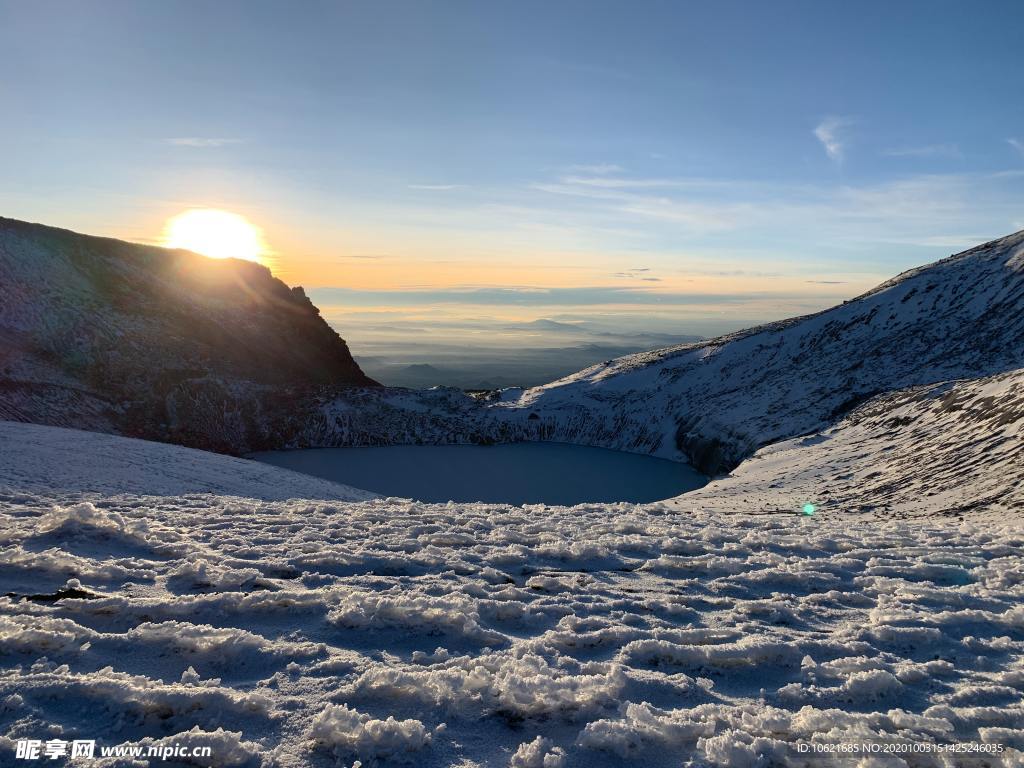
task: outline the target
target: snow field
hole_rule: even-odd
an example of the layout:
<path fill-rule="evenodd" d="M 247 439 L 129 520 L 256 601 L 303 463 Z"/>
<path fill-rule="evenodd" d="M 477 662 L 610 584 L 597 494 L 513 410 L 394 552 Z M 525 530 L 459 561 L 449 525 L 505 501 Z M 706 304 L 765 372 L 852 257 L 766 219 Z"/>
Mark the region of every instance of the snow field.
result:
<path fill-rule="evenodd" d="M 705 766 L 812 765 L 793 748 L 797 741 L 869 740 L 877 743 L 980 741 L 1007 745 L 991 765 L 1024 765 L 1024 560 L 1024 530 L 1015 526 L 846 522 L 809 518 L 682 515 L 663 504 L 565 508 L 421 504 L 404 500 L 268 502 L 215 495 L 182 497 L 111 496 L 67 505 L 37 492 L 4 495 L 0 578 L 9 596 L 0 600 L 0 718 L 8 739 L 86 736 L 108 743 L 208 743 L 216 745 L 214 765 L 483 765 L 555 768 L 616 765 Z M 866 765 L 959 765 L 955 755 L 907 755 Z M 89 597 L 53 599 L 64 588 Z"/>

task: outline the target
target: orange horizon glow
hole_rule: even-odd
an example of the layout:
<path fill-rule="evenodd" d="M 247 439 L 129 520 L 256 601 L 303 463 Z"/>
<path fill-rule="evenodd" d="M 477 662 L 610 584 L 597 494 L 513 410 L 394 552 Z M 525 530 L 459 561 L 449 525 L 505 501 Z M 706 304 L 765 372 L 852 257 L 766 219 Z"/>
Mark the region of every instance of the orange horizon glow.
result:
<path fill-rule="evenodd" d="M 343 287 L 355 290 L 435 290 L 463 288 L 518 288 L 629 287 L 647 292 L 731 293 L 746 292 L 753 294 L 780 292 L 804 295 L 834 295 L 842 298 L 867 289 L 887 278 L 885 274 L 829 273 L 836 283 L 825 285 L 807 279 L 816 276 L 796 264 L 775 263 L 778 274 L 746 273 L 742 261 L 724 261 L 711 254 L 627 254 L 612 252 L 505 247 L 486 241 L 446 243 L 430 235 L 414 241 L 405 232 L 371 233 L 353 231 L 317 234 L 285 230 L 275 237 L 273 274 L 288 284 L 308 287 Z M 638 263 L 651 268 L 643 274 L 656 280 L 622 278 L 619 273 Z"/>
<path fill-rule="evenodd" d="M 886 275 L 828 272 L 832 285 L 809 279 L 817 276 L 803 265 L 783 259 L 773 262 L 774 275 L 755 272 L 742 258 L 699 250 L 687 252 L 621 252 L 522 244 L 488 231 L 474 233 L 409 231 L 399 224 L 385 231 L 356 226 L 320 227 L 300 216 L 295 220 L 282 220 L 278 211 L 226 200 L 223 208 L 198 206 L 155 214 L 147 226 L 164 224 L 158 243 L 166 247 L 183 248 L 215 258 L 242 258 L 262 264 L 286 284 L 310 289 L 338 287 L 359 291 L 425 291 L 491 288 L 531 290 L 595 287 L 625 287 L 647 294 L 750 294 L 751 301 L 770 301 L 774 296 L 848 298 L 879 283 Z M 144 234 L 147 225 L 140 222 L 129 232 L 109 233 L 152 243 Z M 631 280 L 621 275 L 635 265 L 650 268 Z"/>
<path fill-rule="evenodd" d="M 277 259 L 274 274 L 288 284 L 309 287 L 338 287 L 369 291 L 419 291 L 485 288 L 512 288 L 526 290 L 591 287 L 626 287 L 647 293 L 750 293 L 752 297 L 774 293 L 847 296 L 853 290 L 860 292 L 880 282 L 884 278 L 859 274 L 846 276 L 834 285 L 815 284 L 801 275 L 756 276 L 703 274 L 700 269 L 689 271 L 684 268 L 652 270 L 657 276 L 657 282 L 616 277 L 613 269 L 597 262 L 596 258 L 589 259 L 590 263 L 568 263 L 568 258 L 546 263 L 531 261 L 474 261 L 466 259 L 439 260 L 396 256 L 371 260 L 344 256 L 320 259 L 293 259 L 283 252 Z M 575 261 L 584 261 L 577 253 Z"/>
<path fill-rule="evenodd" d="M 263 264 L 268 249 L 263 239 L 261 230 L 249 222 L 244 216 L 220 209 L 204 209 L 192 208 L 175 215 L 166 222 L 160 244 L 170 248 L 189 250 L 216 259 L 236 258 Z"/>

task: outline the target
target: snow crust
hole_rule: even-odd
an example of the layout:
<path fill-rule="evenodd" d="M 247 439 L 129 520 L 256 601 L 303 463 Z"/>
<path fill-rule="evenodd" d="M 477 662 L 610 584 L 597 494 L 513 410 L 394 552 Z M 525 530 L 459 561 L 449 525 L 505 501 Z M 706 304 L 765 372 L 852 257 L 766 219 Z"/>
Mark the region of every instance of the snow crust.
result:
<path fill-rule="evenodd" d="M 229 478 L 222 493 L 148 494 L 120 483 L 134 471 L 146 471 L 158 486 L 203 460 L 214 474 L 223 457 L 99 435 L 95 454 L 78 435 L 61 429 L 2 424 L 0 433 L 0 652 L 0 752 L 19 738 L 96 738 L 103 744 L 197 743 L 214 746 L 217 766 L 457 765 L 570 768 L 597 766 L 966 765 L 954 753 L 836 761 L 799 755 L 797 742 L 867 741 L 886 744 L 973 741 L 1005 745 L 990 765 L 1024 765 L 1024 527 L 1001 513 L 974 522 L 720 513 L 712 487 L 684 510 L 675 503 L 585 505 L 573 508 L 471 504 L 432 505 L 397 499 L 302 498 L 312 481 L 289 473 L 273 474 L 274 499 L 244 498 Z"/>
<path fill-rule="evenodd" d="M 330 706 L 314 719 L 310 734 L 319 745 L 333 747 L 343 760 L 349 753 L 373 760 L 379 758 L 394 757 L 420 750 L 430 742 L 430 735 L 419 720 L 409 719 L 398 721 L 390 715 L 386 720 L 372 719 L 369 715 L 355 711 L 342 704 Z"/>

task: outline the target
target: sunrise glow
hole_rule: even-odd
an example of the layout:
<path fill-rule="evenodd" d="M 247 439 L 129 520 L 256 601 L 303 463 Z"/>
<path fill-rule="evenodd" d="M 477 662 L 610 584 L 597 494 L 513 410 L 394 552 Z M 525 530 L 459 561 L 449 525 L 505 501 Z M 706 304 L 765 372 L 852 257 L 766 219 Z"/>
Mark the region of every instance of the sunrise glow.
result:
<path fill-rule="evenodd" d="M 171 218 L 165 225 L 162 244 L 170 248 L 187 249 L 216 259 L 233 258 L 261 262 L 266 249 L 260 230 L 239 214 L 217 209 L 190 209 Z"/>

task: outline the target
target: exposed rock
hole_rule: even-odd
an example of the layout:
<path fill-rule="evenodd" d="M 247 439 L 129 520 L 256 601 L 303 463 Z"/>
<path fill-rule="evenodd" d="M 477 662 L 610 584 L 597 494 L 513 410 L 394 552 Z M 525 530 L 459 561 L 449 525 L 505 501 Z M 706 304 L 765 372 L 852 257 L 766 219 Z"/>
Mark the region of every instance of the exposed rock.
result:
<path fill-rule="evenodd" d="M 0 217 L 0 418 L 119 433 L 227 452 L 239 452 L 282 444 L 294 426 L 307 418 L 311 395 L 329 389 L 376 384 L 362 373 L 342 339 L 327 325 L 301 288 L 289 288 L 261 265 L 241 260 L 215 260 L 185 251 L 138 245 Z"/>

